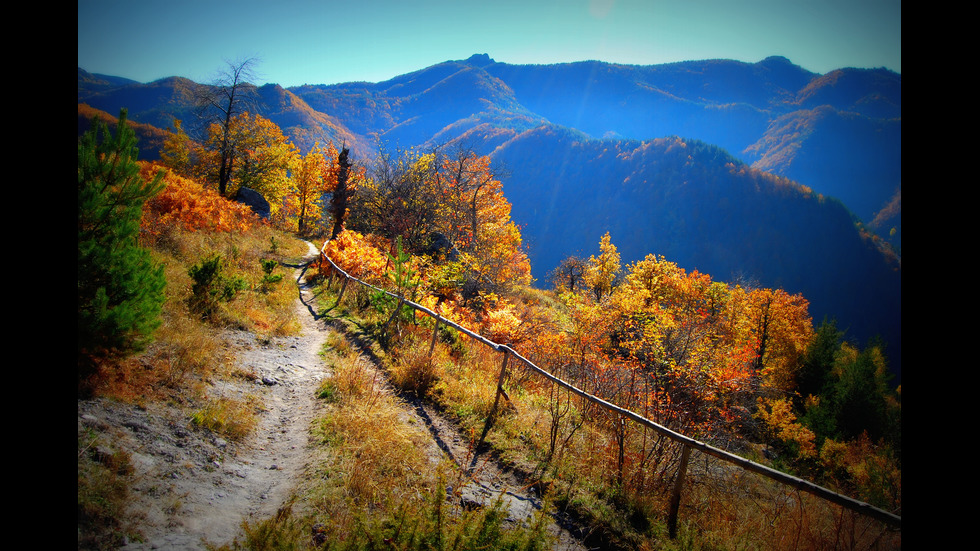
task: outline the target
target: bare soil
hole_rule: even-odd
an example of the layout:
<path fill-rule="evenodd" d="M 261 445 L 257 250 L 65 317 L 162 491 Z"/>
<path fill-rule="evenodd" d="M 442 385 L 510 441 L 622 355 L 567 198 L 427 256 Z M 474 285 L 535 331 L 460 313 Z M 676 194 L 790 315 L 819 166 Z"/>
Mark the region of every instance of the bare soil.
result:
<path fill-rule="evenodd" d="M 314 316 L 312 292 L 299 280 L 300 293 L 295 305 L 303 329 L 298 336 L 263 341 L 245 331 L 228 331 L 224 337 L 243 371 L 255 373 L 254 379 L 236 378 L 213 381 L 207 395 L 239 398 L 250 395 L 258 398 L 258 426 L 244 441 L 232 441 L 192 426 L 186 408 L 174 403 L 156 403 L 140 406 L 101 399 L 78 401 L 78 434 L 98 434 L 96 444 L 129 452 L 133 469 L 129 518 L 123 522 L 141 541 L 127 541 L 121 550 L 201 550 L 229 543 L 241 533 L 242 521 L 258 521 L 271 517 L 298 491 L 310 459 L 309 430 L 319 407 L 314 394 L 322 378 L 331 376 L 319 354 L 329 332 L 343 329 Z M 503 494 L 511 522 L 526 522 L 542 504 L 537 492 L 518 473 L 485 454 L 474 459 L 470 436 L 461 435 L 455 424 L 433 406 L 407 396 L 409 411 L 428 428 L 434 443 L 421 453 L 447 454 L 459 467 L 471 470 L 470 482 L 450 493 L 467 506 L 484 506 Z M 580 532 L 557 515 L 549 527 L 559 549 L 583 549 Z"/>

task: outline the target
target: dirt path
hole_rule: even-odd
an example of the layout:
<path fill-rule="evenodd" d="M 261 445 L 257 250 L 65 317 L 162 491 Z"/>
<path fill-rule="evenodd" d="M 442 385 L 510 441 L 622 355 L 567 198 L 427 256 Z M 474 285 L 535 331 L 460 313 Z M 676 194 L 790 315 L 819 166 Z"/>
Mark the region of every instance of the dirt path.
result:
<path fill-rule="evenodd" d="M 152 404 L 141 407 L 102 400 L 78 401 L 79 434 L 94 430 L 105 441 L 130 452 L 136 482 L 131 489 L 132 510 L 144 539 L 121 547 L 128 551 L 159 550 L 205 550 L 207 546 L 228 544 L 239 534 L 243 519 L 261 520 L 272 516 L 294 494 L 309 461 L 308 444 L 309 428 L 318 408 L 315 391 L 321 379 L 329 375 L 319 355 L 328 332 L 340 329 L 314 317 L 312 293 L 301 284 L 296 309 L 303 326 L 300 335 L 263 342 L 247 331 L 231 331 L 226 334 L 227 345 L 236 352 L 238 366 L 257 375 L 253 380 L 234 378 L 215 382 L 208 392 L 209 397 L 256 398 L 261 405 L 254 434 L 242 442 L 230 442 L 212 433 L 190 428 L 186 411 L 171 404 Z M 541 505 L 540 497 L 518 475 L 483 455 L 473 462 L 470 438 L 462 436 L 454 424 L 429 404 L 403 396 L 413 414 L 428 428 L 436 445 L 458 465 L 472 470 L 470 481 L 452 492 L 466 506 L 488 505 L 502 493 L 512 522 L 526 522 Z M 549 527 L 562 549 L 586 549 L 555 517 Z"/>
<path fill-rule="evenodd" d="M 205 542 L 219 545 L 228 543 L 238 534 L 243 520 L 269 518 L 290 497 L 306 466 L 309 428 L 316 410 L 315 389 L 327 373 L 319 354 L 328 331 L 322 322 L 316 322 L 303 302 L 296 300 L 297 317 L 303 324 L 301 335 L 262 342 L 249 332 L 233 331 L 226 333 L 226 342 L 236 353 L 238 366 L 255 374 L 254 380 L 235 378 L 215 382 L 208 392 L 208 397 L 252 398 L 259 406 L 257 428 L 244 442 L 230 442 L 214 434 L 190 428 L 186 412 L 170 404 L 150 404 L 142 407 L 103 400 L 78 401 L 79 435 L 86 431 L 98 433 L 102 441 L 130 452 L 136 482 L 131 489 L 132 512 L 145 541 L 126 544 L 125 550 L 174 549 L 206 549 Z"/>

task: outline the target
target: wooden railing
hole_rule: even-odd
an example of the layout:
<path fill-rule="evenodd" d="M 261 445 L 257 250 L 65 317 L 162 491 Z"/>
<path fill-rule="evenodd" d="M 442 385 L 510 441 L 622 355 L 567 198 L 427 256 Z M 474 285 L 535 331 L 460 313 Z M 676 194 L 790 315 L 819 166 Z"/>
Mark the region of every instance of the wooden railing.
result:
<path fill-rule="evenodd" d="M 681 491 L 685 476 L 691 448 L 725 461 L 734 464 L 788 486 L 801 490 L 850 510 L 885 523 L 895 528 L 901 529 L 901 517 L 889 512 L 833 491 L 803 479 L 787 474 L 686 436 L 584 391 L 541 368 L 507 345 L 496 343 L 475 332 L 441 316 L 437 313 L 421 305 L 350 275 L 334 263 L 321 249 L 320 256 L 344 279 L 336 301 L 339 305 L 349 281 L 385 294 L 398 301 L 396 313 L 406 306 L 432 317 L 435 321 L 432 343 L 434 347 L 440 324 L 451 327 L 490 348 L 503 354 L 502 366 L 498 382 L 495 402 L 487 421 L 488 430 L 496 413 L 508 364 L 508 358 L 512 357 L 524 364 L 527 368 L 552 382 L 605 409 L 652 430 L 682 445 L 681 459 L 671 498 L 668 525 L 672 538 L 676 533 L 676 524 Z"/>

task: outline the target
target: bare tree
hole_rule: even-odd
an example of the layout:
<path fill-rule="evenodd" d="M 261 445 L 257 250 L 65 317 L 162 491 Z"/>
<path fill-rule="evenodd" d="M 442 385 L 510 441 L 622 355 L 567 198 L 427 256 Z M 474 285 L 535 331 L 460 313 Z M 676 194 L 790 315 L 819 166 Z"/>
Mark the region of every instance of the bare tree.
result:
<path fill-rule="evenodd" d="M 220 194 L 225 195 L 233 171 L 235 160 L 235 149 L 232 139 L 231 127 L 234 117 L 255 107 L 257 100 L 257 87 L 251 82 L 256 78 L 255 67 L 259 61 L 255 56 L 234 61 L 226 61 L 225 67 L 220 70 L 210 84 L 198 86 L 194 92 L 199 115 L 205 135 L 211 124 L 216 123 L 221 127 L 221 135 L 218 147 L 219 151 L 218 189 Z"/>

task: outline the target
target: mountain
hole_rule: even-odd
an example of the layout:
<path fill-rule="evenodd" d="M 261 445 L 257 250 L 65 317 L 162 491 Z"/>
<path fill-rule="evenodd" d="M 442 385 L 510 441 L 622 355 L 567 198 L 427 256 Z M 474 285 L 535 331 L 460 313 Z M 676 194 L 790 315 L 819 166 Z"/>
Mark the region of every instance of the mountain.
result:
<path fill-rule="evenodd" d="M 752 64 L 726 60 L 695 61 L 652 66 L 628 66 L 594 61 L 549 65 L 514 65 L 494 62 L 489 56 L 477 55 L 463 61 L 449 61 L 380 83 L 352 83 L 330 86 L 304 86 L 293 90 L 315 108 L 333 114 L 351 130 L 405 146 L 418 144 L 437 145 L 486 128 L 517 133 L 548 123 L 574 128 L 594 138 L 645 140 L 674 134 L 715 144 L 757 168 L 788 177 L 822 194 L 839 198 L 867 224 L 891 204 L 901 187 L 901 76 L 886 70 L 841 69 L 823 76 L 809 72 L 778 56 Z"/>
<path fill-rule="evenodd" d="M 885 70 L 844 68 L 824 75 L 809 72 L 779 56 L 752 63 L 713 59 L 641 67 L 593 61 L 547 65 L 500 64 L 484 53 L 465 60 L 447 61 L 378 83 L 358 82 L 285 88 L 272 84 L 257 88 L 255 110 L 279 125 L 303 150 L 322 139 L 346 143 L 357 157 L 370 158 L 379 143 L 402 147 L 434 147 L 462 141 L 482 154 L 489 154 L 506 169 L 505 191 L 531 248 L 534 275 L 540 282 L 564 255 L 591 251 L 607 229 L 628 263 L 653 252 L 722 280 L 747 279 L 806 295 L 817 323 L 826 313 L 862 342 L 878 333 L 889 342 L 900 374 L 901 308 L 901 75 Z M 169 129 L 174 118 L 193 121 L 192 82 L 177 76 L 146 84 L 86 72 L 79 67 L 78 101 L 112 114 L 127 106 L 131 121 Z"/>
<path fill-rule="evenodd" d="M 774 120 L 761 139 L 748 148 L 748 152 L 758 154 L 759 159 L 753 163 L 753 167 L 787 177 L 807 185 L 821 193 L 839 198 L 863 221 L 868 222 L 874 219 L 900 189 L 901 179 L 901 121 L 895 118 L 870 118 L 851 111 L 840 111 L 824 104 L 813 108 L 793 111 Z M 842 170 L 847 168 L 847 177 L 842 177 Z"/>
<path fill-rule="evenodd" d="M 362 158 L 373 154 L 378 140 L 403 147 L 442 144 L 465 137 L 488 152 L 502 143 L 500 131 L 516 134 L 547 123 L 571 127 L 595 138 L 643 140 L 672 135 L 683 136 L 720 146 L 739 159 L 761 169 L 790 178 L 822 194 L 839 198 L 866 223 L 870 223 L 901 194 L 901 75 L 882 69 L 840 69 L 822 76 L 805 70 L 780 57 L 771 57 L 754 64 L 720 59 L 647 66 L 624 65 L 593 61 L 547 65 L 517 65 L 498 63 L 485 54 L 458 61 L 448 61 L 382 82 L 299 86 L 287 90 L 273 84 L 260 87 L 258 112 L 277 123 L 304 150 L 323 138 L 347 143 Z M 123 105 L 129 107 L 131 120 L 169 129 L 172 119 L 194 120 L 190 81 L 173 77 L 146 84 L 87 73 L 79 67 L 79 102 L 111 113 Z M 887 239 L 889 227 L 880 235 Z"/>
<path fill-rule="evenodd" d="M 503 191 L 513 204 L 512 217 L 521 223 L 535 276 L 540 278 L 567 256 L 598 254 L 599 238 L 608 230 L 625 263 L 642 259 L 648 254 L 659 254 L 687 269 L 709 274 L 716 280 L 784 289 L 791 293 L 802 293 L 811 303 L 810 312 L 816 323 L 835 316 L 851 337 L 863 342 L 878 334 L 888 342 L 900 373 L 901 337 L 901 268 L 898 256 L 883 253 L 875 238 L 855 226 L 852 214 L 839 200 L 818 194 L 785 178 L 753 168 L 716 146 L 694 140 L 670 137 L 647 140 L 598 140 L 556 125 L 546 125 L 517 135 L 495 150 L 494 157 L 510 170 Z"/>

